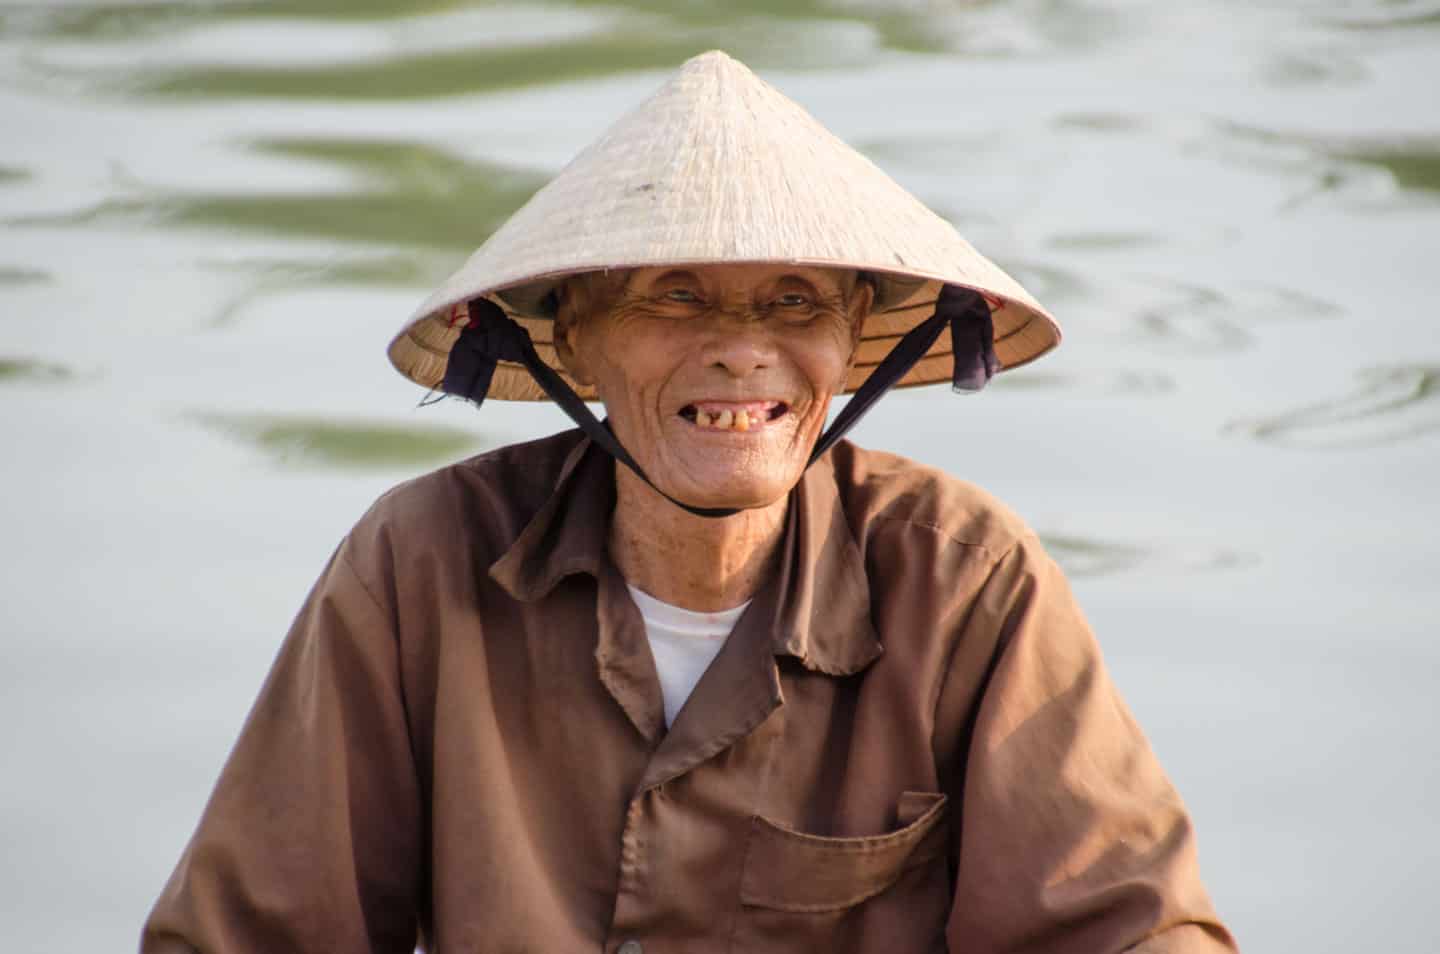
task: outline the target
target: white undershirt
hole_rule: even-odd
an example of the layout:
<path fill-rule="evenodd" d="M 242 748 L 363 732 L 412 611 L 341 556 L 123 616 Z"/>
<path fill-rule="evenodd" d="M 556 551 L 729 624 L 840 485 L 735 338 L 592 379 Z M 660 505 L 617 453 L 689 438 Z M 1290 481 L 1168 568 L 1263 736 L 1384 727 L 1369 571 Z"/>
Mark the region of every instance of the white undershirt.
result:
<path fill-rule="evenodd" d="M 670 726 L 705 671 L 718 653 L 749 601 L 732 609 L 713 613 L 696 612 L 661 601 L 630 585 L 629 591 L 642 616 L 663 694 L 666 726 Z"/>

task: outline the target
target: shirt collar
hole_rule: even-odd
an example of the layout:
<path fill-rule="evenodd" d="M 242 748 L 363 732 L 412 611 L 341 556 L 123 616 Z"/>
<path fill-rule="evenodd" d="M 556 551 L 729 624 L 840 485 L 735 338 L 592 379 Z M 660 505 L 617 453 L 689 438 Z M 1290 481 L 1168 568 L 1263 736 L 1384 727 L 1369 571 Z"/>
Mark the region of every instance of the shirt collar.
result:
<path fill-rule="evenodd" d="M 870 617 L 869 588 L 862 555 L 842 507 L 829 453 L 809 468 L 791 495 L 776 573 L 755 596 L 756 608 L 770 607 L 775 655 L 791 655 L 811 670 L 842 677 L 860 671 L 883 652 Z M 506 552 L 489 568 L 490 577 L 518 601 L 533 602 L 546 597 L 566 576 L 583 572 L 599 579 L 609 566 L 608 529 L 615 498 L 614 461 L 584 439 L 566 456 L 551 494 Z"/>

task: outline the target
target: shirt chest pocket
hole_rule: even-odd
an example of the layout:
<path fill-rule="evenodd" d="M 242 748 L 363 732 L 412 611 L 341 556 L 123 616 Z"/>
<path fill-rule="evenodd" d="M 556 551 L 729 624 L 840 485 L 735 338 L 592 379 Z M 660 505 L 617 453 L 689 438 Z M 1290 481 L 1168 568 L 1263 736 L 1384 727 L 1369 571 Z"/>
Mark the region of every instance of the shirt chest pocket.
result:
<path fill-rule="evenodd" d="M 831 951 L 884 951 L 890 954 L 943 950 L 943 929 L 949 906 L 947 854 L 947 796 L 937 793 L 906 792 L 900 798 L 897 830 L 871 836 L 827 837 L 798 832 L 759 816 L 752 819 L 741 882 L 741 905 L 733 949 L 738 952 Z"/>

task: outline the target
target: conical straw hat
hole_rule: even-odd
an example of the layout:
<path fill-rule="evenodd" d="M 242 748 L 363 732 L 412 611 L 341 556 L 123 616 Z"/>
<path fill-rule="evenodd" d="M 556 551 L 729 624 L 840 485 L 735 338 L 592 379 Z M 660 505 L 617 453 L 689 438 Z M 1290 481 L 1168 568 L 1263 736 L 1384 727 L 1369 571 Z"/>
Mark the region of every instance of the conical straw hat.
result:
<path fill-rule="evenodd" d="M 528 201 L 421 305 L 388 347 L 395 368 L 427 389 L 437 387 L 444 377 L 449 351 L 466 321 L 465 302 L 487 295 L 526 327 L 544 361 L 563 374 L 552 344 L 551 321 L 543 306 L 548 292 L 565 278 L 581 272 L 630 267 L 768 262 L 864 270 L 878 279 L 877 305 L 865 324 L 847 391 L 856 389 L 902 335 L 930 316 L 941 284 L 964 286 L 984 295 L 992 310 L 996 354 L 1003 369 L 1027 363 L 1058 345 L 1061 331 L 1052 317 L 1009 275 L 980 254 L 947 223 L 797 105 L 725 53 L 713 51 L 692 58 L 653 96 L 610 128 Z M 491 384 L 491 398 L 540 401 L 546 397 L 522 365 L 501 362 Z M 947 381 L 951 378 L 950 335 L 943 335 L 897 386 Z M 567 379 L 585 399 L 594 399 L 593 391 Z"/>

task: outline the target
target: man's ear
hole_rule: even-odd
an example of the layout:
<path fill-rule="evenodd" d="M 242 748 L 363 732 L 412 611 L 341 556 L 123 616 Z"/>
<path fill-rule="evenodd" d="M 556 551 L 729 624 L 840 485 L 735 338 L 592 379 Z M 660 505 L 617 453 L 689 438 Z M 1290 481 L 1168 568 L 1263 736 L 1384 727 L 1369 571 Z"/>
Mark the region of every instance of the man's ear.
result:
<path fill-rule="evenodd" d="M 578 344 L 586 301 L 584 292 L 572 281 L 563 284 L 557 291 L 557 306 L 554 319 L 553 340 L 558 359 L 567 373 L 576 383 L 586 386 L 593 386 L 594 380 L 582 357 Z"/>

